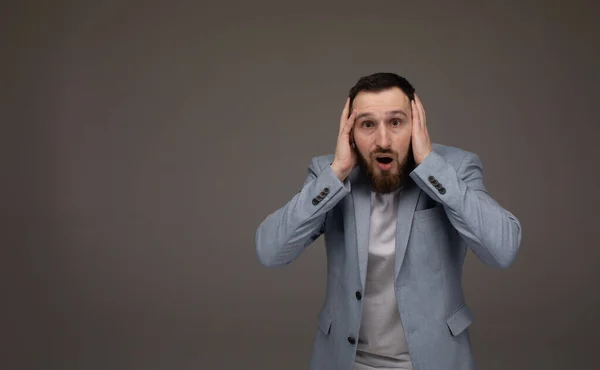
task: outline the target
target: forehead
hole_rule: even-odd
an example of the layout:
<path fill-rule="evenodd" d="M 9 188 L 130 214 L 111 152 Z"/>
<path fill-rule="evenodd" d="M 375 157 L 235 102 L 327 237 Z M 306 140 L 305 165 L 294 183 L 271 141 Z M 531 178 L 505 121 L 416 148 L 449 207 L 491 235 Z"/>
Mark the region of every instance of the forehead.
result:
<path fill-rule="evenodd" d="M 409 113 L 404 106 L 396 105 L 372 105 L 370 106 L 365 106 L 357 110 L 357 114 L 356 119 L 360 120 L 364 118 L 370 118 L 374 117 L 379 118 L 385 118 L 391 116 L 397 116 L 401 117 L 403 116 L 407 116 Z"/>
<path fill-rule="evenodd" d="M 392 88 L 377 92 L 363 91 L 357 94 L 352 104 L 354 108 L 360 111 L 371 110 L 382 112 L 390 110 L 390 107 L 399 107 L 406 109 L 410 107 L 409 98 L 400 88 Z"/>

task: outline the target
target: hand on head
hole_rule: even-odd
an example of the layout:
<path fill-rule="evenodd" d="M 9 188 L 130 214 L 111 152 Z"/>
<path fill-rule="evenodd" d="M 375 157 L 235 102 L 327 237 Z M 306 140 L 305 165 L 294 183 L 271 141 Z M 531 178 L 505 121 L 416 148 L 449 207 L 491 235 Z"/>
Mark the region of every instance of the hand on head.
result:
<path fill-rule="evenodd" d="M 352 114 L 348 117 L 350 106 L 350 98 L 348 98 L 342 112 L 340 119 L 340 124 L 334 159 L 331 166 L 338 178 L 343 181 L 358 164 L 356 149 L 352 140 L 351 134 L 356 116 L 356 110 L 353 110 Z"/>

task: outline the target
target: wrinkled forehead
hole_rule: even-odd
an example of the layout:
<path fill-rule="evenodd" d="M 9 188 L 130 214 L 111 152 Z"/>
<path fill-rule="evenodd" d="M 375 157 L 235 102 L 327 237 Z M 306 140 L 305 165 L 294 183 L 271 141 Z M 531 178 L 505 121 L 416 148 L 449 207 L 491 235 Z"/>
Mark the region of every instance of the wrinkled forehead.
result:
<path fill-rule="evenodd" d="M 410 117 L 410 112 L 405 105 L 368 105 L 363 107 L 357 107 L 357 113 L 356 119 L 362 119 L 367 117 L 372 118 L 402 117 Z"/>

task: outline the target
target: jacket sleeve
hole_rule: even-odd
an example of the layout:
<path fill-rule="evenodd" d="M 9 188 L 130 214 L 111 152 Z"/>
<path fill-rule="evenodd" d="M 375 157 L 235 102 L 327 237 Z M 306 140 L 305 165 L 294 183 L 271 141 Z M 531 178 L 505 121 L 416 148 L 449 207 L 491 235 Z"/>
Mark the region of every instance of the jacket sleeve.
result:
<path fill-rule="evenodd" d="M 435 152 L 431 152 L 426 158 L 409 176 L 431 197 L 442 204 L 451 223 L 458 232 L 464 242 L 480 260 L 489 265 L 496 267 L 506 268 L 510 266 L 516 257 L 521 241 L 522 234 L 519 220 L 512 214 L 497 203 L 489 194 L 485 187 L 482 163 L 476 154 L 467 152 L 456 171 L 442 156 Z"/>
<path fill-rule="evenodd" d="M 307 246 L 319 237 L 324 231 L 326 215 L 338 202 L 350 192 L 350 184 L 348 178 L 342 183 L 337 177 L 328 162 L 322 169 L 316 156 L 308 167 L 308 175 L 301 190 L 287 202 L 284 206 L 267 216 L 257 228 L 255 239 L 257 256 L 262 265 L 269 267 L 278 267 L 288 264 L 300 256 Z"/>

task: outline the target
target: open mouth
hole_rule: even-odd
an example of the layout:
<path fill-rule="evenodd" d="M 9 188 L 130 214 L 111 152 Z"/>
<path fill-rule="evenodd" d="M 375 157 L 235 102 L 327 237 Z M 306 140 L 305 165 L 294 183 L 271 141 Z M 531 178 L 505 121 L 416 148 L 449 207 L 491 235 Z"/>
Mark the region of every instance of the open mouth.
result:
<path fill-rule="evenodd" d="M 393 159 L 391 157 L 381 156 L 376 158 L 376 161 L 383 164 L 387 164 L 391 163 Z"/>

